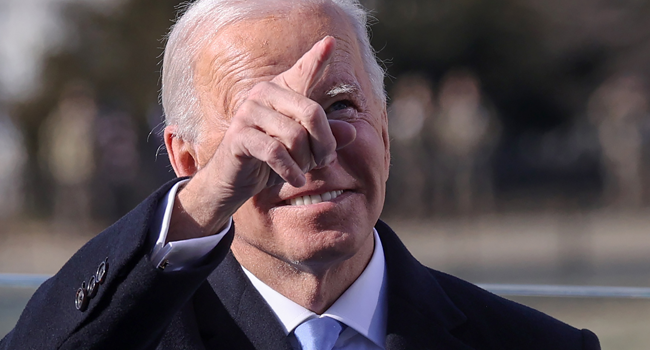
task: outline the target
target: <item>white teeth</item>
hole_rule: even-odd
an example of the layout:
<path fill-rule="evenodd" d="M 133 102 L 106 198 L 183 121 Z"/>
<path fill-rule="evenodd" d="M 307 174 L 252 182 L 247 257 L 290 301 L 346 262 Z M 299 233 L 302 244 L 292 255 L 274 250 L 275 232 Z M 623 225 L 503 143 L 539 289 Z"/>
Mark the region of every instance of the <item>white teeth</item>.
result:
<path fill-rule="evenodd" d="M 317 195 L 310 195 L 299 197 L 293 198 L 288 201 L 288 205 L 289 204 L 293 206 L 303 205 L 316 204 L 325 201 L 329 201 L 335 199 L 343 193 L 343 190 L 339 190 L 335 191 L 332 191 L 324 193 L 320 195 L 316 194 Z"/>
<path fill-rule="evenodd" d="M 312 204 L 316 204 L 322 202 L 323 200 L 321 196 L 322 195 L 311 195 L 310 198 L 311 198 L 311 202 Z"/>

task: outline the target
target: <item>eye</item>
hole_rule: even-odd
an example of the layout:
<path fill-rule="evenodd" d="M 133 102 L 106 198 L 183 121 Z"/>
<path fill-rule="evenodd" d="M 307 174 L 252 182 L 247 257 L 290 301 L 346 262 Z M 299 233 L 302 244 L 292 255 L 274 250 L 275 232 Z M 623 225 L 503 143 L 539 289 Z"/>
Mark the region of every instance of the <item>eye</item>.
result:
<path fill-rule="evenodd" d="M 334 102 L 326 111 L 326 113 L 329 113 L 342 110 L 349 108 L 354 107 L 354 105 L 351 101 L 347 100 L 341 100 Z"/>

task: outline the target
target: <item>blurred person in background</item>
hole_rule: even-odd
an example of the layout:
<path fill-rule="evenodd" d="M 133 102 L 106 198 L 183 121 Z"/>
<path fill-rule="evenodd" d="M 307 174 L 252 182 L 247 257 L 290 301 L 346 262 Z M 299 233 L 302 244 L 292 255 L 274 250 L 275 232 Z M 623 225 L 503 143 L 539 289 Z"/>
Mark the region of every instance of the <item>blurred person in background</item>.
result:
<path fill-rule="evenodd" d="M 95 131 L 97 148 L 96 183 L 95 187 L 98 192 L 97 197 L 97 209 L 104 216 L 114 220 L 119 218 L 120 213 L 128 212 L 128 205 L 133 202 L 136 191 L 136 182 L 140 167 L 140 156 L 138 150 L 138 139 L 132 116 L 123 108 L 116 106 L 110 106 L 100 110 L 96 123 Z"/>
<path fill-rule="evenodd" d="M 47 118 L 39 131 L 40 136 L 39 153 L 42 166 L 48 171 L 54 181 L 54 221 L 59 224 L 79 223 L 86 224 L 90 223 L 90 211 L 91 198 L 90 187 L 95 168 L 95 136 L 94 132 L 97 110 L 91 87 L 86 82 L 77 81 L 68 84 L 63 90 L 57 107 Z"/>
<path fill-rule="evenodd" d="M 602 84 L 591 97 L 588 104 L 588 113 L 591 120 L 597 127 L 603 160 L 604 196 L 606 201 L 615 206 L 632 209 L 639 208 L 643 202 L 643 195 L 645 190 L 641 172 L 643 168 L 642 163 L 642 136 L 643 125 L 648 122 L 649 115 L 648 104 L 648 91 L 641 77 L 634 75 L 614 75 Z"/>
<path fill-rule="evenodd" d="M 24 200 L 23 185 L 22 181 L 24 168 L 27 158 L 22 135 L 12 121 L 7 113 L 6 114 L 0 105 L 0 220 L 11 218 L 20 214 Z"/>
<path fill-rule="evenodd" d="M 387 202 L 396 204 L 389 210 L 393 213 L 397 213 L 401 216 L 416 217 L 430 214 L 430 193 L 425 190 L 429 185 L 427 181 L 428 168 L 433 164 L 428 152 L 422 131 L 425 124 L 434 114 L 433 92 L 428 79 L 421 75 L 411 73 L 400 76 L 393 87 L 390 95 L 392 101 L 388 109 L 389 131 L 391 138 L 391 175 L 388 181 L 387 192 Z"/>
<path fill-rule="evenodd" d="M 458 278 L 424 267 L 411 256 L 394 232 L 380 218 L 390 162 L 387 114 L 382 71 L 369 44 L 365 10 L 354 0 L 251 1 L 231 0 L 202 0 L 195 2 L 179 20 L 169 36 L 163 66 L 163 100 L 167 121 L 165 141 L 171 162 L 179 178 L 163 186 L 130 213 L 82 247 L 55 276 L 44 283 L 31 298 L 16 327 L 0 343 L 0 349 L 41 348 L 72 349 L 502 349 L 599 349 L 598 338 L 588 330 L 578 330 L 546 315 L 497 296 Z"/>
<path fill-rule="evenodd" d="M 486 106 L 477 77 L 469 71 L 453 70 L 446 74 L 441 81 L 438 96 L 438 109 L 428 131 L 432 133 L 435 152 L 432 159 L 435 164 L 432 168 L 433 192 L 429 195 L 434 201 L 434 211 L 443 209 L 446 203 L 451 203 L 452 212 L 465 215 L 477 208 L 479 199 L 485 199 L 484 205 L 491 208 L 493 200 L 492 177 L 488 161 L 500 137 L 500 123 Z"/>

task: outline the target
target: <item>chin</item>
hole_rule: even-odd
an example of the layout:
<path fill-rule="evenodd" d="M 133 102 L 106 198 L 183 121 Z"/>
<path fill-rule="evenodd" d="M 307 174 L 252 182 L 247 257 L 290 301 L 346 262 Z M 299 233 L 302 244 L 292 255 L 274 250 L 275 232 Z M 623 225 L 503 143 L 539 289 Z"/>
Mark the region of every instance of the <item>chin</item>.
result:
<path fill-rule="evenodd" d="M 235 218 L 237 235 L 253 249 L 250 253 L 260 252 L 292 265 L 299 269 L 303 266 L 316 268 L 320 266 L 340 263 L 352 258 L 367 245 L 373 246 L 372 224 L 376 221 L 368 219 L 374 212 L 366 210 L 371 206 L 365 201 L 360 201 L 357 195 L 342 196 L 339 203 L 323 203 L 303 207 L 280 206 L 267 211 L 259 210 L 237 213 Z"/>
<path fill-rule="evenodd" d="M 294 227 L 293 229 L 284 231 L 283 241 L 287 244 L 277 253 L 280 254 L 284 253 L 284 260 L 293 264 L 304 265 L 313 267 L 320 266 L 325 264 L 329 265 L 339 263 L 347 260 L 353 257 L 364 245 L 372 234 L 371 228 L 368 232 L 363 232 L 350 228 L 332 228 L 315 230 L 304 227 L 304 231 L 298 227 Z"/>

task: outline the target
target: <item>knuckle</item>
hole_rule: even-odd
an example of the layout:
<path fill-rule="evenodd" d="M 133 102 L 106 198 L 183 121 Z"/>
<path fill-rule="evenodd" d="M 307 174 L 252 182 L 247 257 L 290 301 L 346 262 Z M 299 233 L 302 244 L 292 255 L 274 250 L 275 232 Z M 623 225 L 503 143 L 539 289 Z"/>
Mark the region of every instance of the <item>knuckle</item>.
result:
<path fill-rule="evenodd" d="M 221 142 L 227 142 L 227 140 L 231 140 L 228 142 L 235 142 L 242 143 L 242 135 L 248 134 L 249 129 L 246 124 L 243 118 L 233 118 L 227 130 L 223 133 L 223 137 Z"/>
<path fill-rule="evenodd" d="M 303 114 L 308 117 L 315 117 L 319 116 L 321 108 L 317 103 L 310 101 L 303 106 Z"/>
<path fill-rule="evenodd" d="M 253 125 L 257 123 L 256 121 L 258 117 L 264 113 L 264 106 L 257 101 L 253 100 L 246 100 L 240 105 L 235 114 L 232 118 L 230 123 L 233 124 L 237 123 L 241 128 Z"/>
<path fill-rule="evenodd" d="M 264 92 L 264 91 L 268 89 L 268 83 L 266 82 L 261 82 L 254 85 L 249 92 L 249 98 L 257 98 L 261 96 Z"/>
<path fill-rule="evenodd" d="M 255 103 L 250 100 L 247 100 L 242 103 L 237 112 L 235 116 L 239 118 L 252 115 L 253 110 L 255 106 Z"/>
<path fill-rule="evenodd" d="M 264 161 L 268 161 L 272 159 L 277 159 L 282 157 L 284 149 L 284 147 L 280 142 L 276 140 L 271 140 L 273 141 L 268 142 L 266 146 L 266 150 L 265 153 L 267 157 L 268 158 Z"/>
<path fill-rule="evenodd" d="M 320 118 L 324 113 L 321 106 L 314 102 L 306 104 L 303 108 L 302 113 L 305 118 L 302 123 L 306 126 L 311 128 L 318 124 Z"/>
<path fill-rule="evenodd" d="M 227 135 L 228 139 L 227 140 L 225 136 L 222 143 L 230 145 L 238 148 L 243 146 L 246 147 L 251 144 L 247 141 L 249 141 L 251 136 L 249 131 L 245 129 L 241 130 L 235 130 L 235 132 L 232 132 Z"/>
<path fill-rule="evenodd" d="M 305 144 L 308 138 L 307 133 L 305 129 L 301 127 L 295 127 L 287 129 L 288 135 L 288 139 L 289 147 L 293 149 L 299 147 L 304 144 Z"/>
<path fill-rule="evenodd" d="M 266 101 L 271 92 L 275 89 L 275 85 L 272 83 L 267 81 L 263 81 L 254 85 L 251 89 L 248 94 L 248 99 L 256 101 Z"/>

